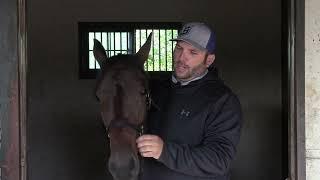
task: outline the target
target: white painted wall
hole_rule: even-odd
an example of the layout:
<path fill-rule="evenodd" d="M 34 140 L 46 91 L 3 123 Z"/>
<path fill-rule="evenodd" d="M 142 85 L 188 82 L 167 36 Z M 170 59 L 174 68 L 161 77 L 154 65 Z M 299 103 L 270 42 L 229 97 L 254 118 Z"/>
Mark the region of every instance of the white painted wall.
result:
<path fill-rule="evenodd" d="M 305 0 L 305 52 L 306 50 L 305 57 L 305 89 L 306 95 L 305 99 L 306 111 L 305 109 L 306 115 L 306 180 L 320 180 L 320 10 L 320 0 Z"/>

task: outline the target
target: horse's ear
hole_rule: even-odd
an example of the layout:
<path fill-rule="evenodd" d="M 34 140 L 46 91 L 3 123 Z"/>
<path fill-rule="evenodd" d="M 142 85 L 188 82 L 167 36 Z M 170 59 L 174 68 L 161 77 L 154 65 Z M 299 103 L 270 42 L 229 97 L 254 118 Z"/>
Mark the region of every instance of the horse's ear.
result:
<path fill-rule="evenodd" d="M 145 43 L 144 44 L 139 50 L 136 54 L 139 58 L 139 60 L 142 67 L 145 62 L 146 61 L 147 61 L 149 53 L 151 46 L 152 33 L 150 33 Z"/>
<path fill-rule="evenodd" d="M 96 39 L 94 39 L 94 43 L 93 52 L 95 58 L 98 62 L 101 68 L 103 68 L 104 64 L 105 64 L 107 59 L 107 55 L 105 50 L 101 43 Z"/>

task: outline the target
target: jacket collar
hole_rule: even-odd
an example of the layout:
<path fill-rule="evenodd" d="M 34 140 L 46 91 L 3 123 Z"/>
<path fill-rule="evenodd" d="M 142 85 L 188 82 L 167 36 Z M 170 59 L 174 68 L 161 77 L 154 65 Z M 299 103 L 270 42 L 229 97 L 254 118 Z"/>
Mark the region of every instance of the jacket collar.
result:
<path fill-rule="evenodd" d="M 208 71 L 207 69 L 203 74 L 190 80 L 185 82 L 181 81 L 178 80 L 174 75 L 175 74 L 172 74 L 171 79 L 174 84 L 180 83 L 182 87 L 183 86 L 188 85 L 189 83 L 203 78 L 203 77 L 207 75 Z"/>

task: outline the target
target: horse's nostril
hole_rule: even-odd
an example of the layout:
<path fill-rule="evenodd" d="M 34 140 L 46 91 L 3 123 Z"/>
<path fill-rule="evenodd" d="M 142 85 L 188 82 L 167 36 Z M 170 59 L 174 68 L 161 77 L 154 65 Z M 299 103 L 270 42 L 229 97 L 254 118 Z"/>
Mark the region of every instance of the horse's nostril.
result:
<path fill-rule="evenodd" d="M 127 167 L 129 171 L 133 174 L 139 173 L 136 171 L 139 171 L 139 162 L 137 158 L 133 157 L 128 161 Z"/>
<path fill-rule="evenodd" d="M 132 167 L 131 169 L 131 173 L 135 176 L 137 176 L 139 174 L 140 168 L 140 164 L 139 159 L 138 157 L 133 155 L 131 160 L 130 165 Z"/>
<path fill-rule="evenodd" d="M 122 159 L 122 161 L 115 161 L 112 159 L 110 159 L 109 164 L 108 164 L 110 172 L 115 176 L 124 176 L 133 177 L 138 175 L 139 173 L 140 168 L 139 165 L 139 160 L 134 155 L 126 160 Z"/>
<path fill-rule="evenodd" d="M 132 160 L 131 158 L 128 164 L 129 169 L 133 169 L 135 166 L 135 161 L 132 157 Z"/>
<path fill-rule="evenodd" d="M 117 164 L 115 162 L 109 161 L 108 165 L 109 167 L 110 172 L 113 173 L 111 172 L 116 172 L 118 168 L 117 169 Z"/>

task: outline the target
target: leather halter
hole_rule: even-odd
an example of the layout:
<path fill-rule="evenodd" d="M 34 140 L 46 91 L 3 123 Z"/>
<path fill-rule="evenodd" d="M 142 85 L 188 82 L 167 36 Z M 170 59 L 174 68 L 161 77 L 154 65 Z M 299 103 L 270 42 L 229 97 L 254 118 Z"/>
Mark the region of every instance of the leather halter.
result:
<path fill-rule="evenodd" d="M 115 119 L 111 121 L 107 129 L 108 136 L 110 139 L 110 137 L 109 133 L 110 129 L 115 128 L 122 128 L 127 127 L 132 129 L 136 131 L 138 137 L 144 134 L 144 120 L 142 123 L 138 124 L 136 124 L 130 123 L 128 119 L 126 118 L 122 119 Z M 148 111 L 151 107 L 152 103 L 152 101 L 149 90 L 147 88 L 141 95 L 145 96 L 146 100 L 146 105 Z"/>
<path fill-rule="evenodd" d="M 144 131 L 144 127 L 143 123 L 137 125 L 132 123 L 129 123 L 127 119 L 117 119 L 119 120 L 115 120 L 111 121 L 107 129 L 108 136 L 110 139 L 110 137 L 109 133 L 110 129 L 115 128 L 122 128 L 127 127 L 133 129 L 136 133 L 137 131 L 137 136 L 139 136 L 143 135 Z"/>
<path fill-rule="evenodd" d="M 108 138 L 110 138 L 110 134 L 109 133 L 111 128 L 122 128 L 127 127 L 132 129 L 137 133 L 137 137 L 138 137 L 144 134 L 144 120 L 142 123 L 138 124 L 134 124 L 129 122 L 129 120 L 125 118 L 126 119 L 120 119 L 112 120 L 109 125 L 107 129 Z M 146 107 L 148 111 L 153 103 L 153 102 L 150 95 L 150 91 L 147 89 L 145 89 L 145 90 L 141 95 L 145 96 L 146 100 Z M 143 162 L 143 158 L 139 153 L 140 166 L 139 175 L 137 176 L 141 177 L 143 173 L 143 166 L 144 160 Z"/>

